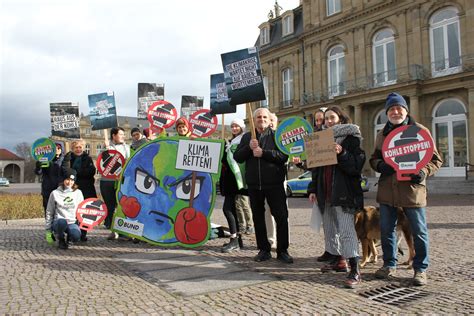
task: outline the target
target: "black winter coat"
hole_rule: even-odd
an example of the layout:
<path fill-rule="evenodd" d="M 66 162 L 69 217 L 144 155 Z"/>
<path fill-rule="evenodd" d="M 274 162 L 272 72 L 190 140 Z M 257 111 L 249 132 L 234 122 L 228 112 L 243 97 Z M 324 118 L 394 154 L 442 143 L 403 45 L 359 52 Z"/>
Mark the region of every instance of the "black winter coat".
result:
<path fill-rule="evenodd" d="M 330 166 L 332 169 L 332 193 L 330 199 L 331 206 L 342 206 L 345 211 L 352 212 L 360 210 L 364 207 L 363 194 L 361 186 L 361 172 L 366 159 L 364 150 L 360 147 L 360 139 L 353 136 L 347 136 L 342 142 L 343 151 L 337 157 L 338 165 Z M 317 167 L 312 170 L 312 180 L 308 187 L 308 194 L 315 193 L 317 198 L 319 208 L 323 213 L 325 208 L 326 198 L 326 192 L 324 171 L 325 167 Z"/>
<path fill-rule="evenodd" d="M 219 181 L 220 188 L 220 192 L 222 196 L 226 196 L 235 195 L 239 193 L 239 192 L 235 176 L 230 167 L 227 161 L 227 153 L 224 149 L 223 159 L 222 157 L 221 163 L 222 161 L 221 173 Z"/>
<path fill-rule="evenodd" d="M 96 169 L 91 157 L 85 152 L 84 152 L 79 156 L 74 155 L 71 151 L 65 157 L 63 164 L 63 166 L 75 169 L 77 173 L 77 178 L 75 183 L 82 192 L 85 199 L 93 197 L 96 198 L 97 194 L 94 186 L 95 180 L 94 176 L 96 172 Z M 80 167 L 74 167 L 76 159 L 80 159 Z"/>
<path fill-rule="evenodd" d="M 42 176 L 41 185 L 41 193 L 44 198 L 49 199 L 51 192 L 58 188 L 59 184 L 63 181 L 64 177 L 64 173 L 62 165 L 64 159 L 64 155 L 58 157 L 57 156 L 52 160 L 47 168 L 41 168 L 41 163 L 36 161 L 35 174 Z"/>
<path fill-rule="evenodd" d="M 288 156 L 280 151 L 277 147 L 274 140 L 274 131 L 268 128 L 262 133 L 256 133 L 259 144 L 263 151 L 262 157 L 258 158 L 253 156 L 253 152 L 249 145 L 251 138 L 251 133 L 249 132 L 243 135 L 242 139 L 234 154 L 234 159 L 239 163 L 246 162 L 246 168 L 245 177 L 247 185 L 249 189 L 262 189 L 275 187 L 279 186 L 283 187 L 286 175 L 286 168 L 285 164 L 288 159 Z"/>

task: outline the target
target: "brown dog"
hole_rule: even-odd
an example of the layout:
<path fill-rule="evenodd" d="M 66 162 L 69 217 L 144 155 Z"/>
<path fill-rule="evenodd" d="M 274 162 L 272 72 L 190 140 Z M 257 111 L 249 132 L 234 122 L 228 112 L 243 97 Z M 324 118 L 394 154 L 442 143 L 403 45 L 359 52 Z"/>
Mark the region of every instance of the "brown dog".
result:
<path fill-rule="evenodd" d="M 375 246 L 375 242 L 380 239 L 381 234 L 380 227 L 380 212 L 378 207 L 370 206 L 366 206 L 362 211 L 356 214 L 355 219 L 355 226 L 358 238 L 361 241 L 363 254 L 360 266 L 364 267 L 367 262 L 377 262 L 378 256 L 378 252 Z M 402 233 L 408 246 L 409 254 L 408 260 L 401 264 L 406 265 L 411 265 L 411 263 L 415 254 L 412 234 L 408 220 L 402 208 L 397 208 L 397 213 L 398 217 L 397 222 L 398 242 L 398 246 L 401 240 L 400 236 L 400 232 Z"/>

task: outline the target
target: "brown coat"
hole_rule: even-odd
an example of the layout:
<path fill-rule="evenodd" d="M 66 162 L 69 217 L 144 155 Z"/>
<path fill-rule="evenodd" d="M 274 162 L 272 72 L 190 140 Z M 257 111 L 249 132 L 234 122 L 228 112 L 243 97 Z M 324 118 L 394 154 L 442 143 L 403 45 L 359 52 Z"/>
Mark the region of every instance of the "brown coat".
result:
<path fill-rule="evenodd" d="M 381 175 L 378 182 L 377 201 L 380 204 L 385 204 L 396 207 L 425 207 L 427 203 L 427 197 L 426 180 L 418 184 L 407 181 L 398 181 L 395 173 L 391 175 Z M 386 127 L 377 134 L 374 151 L 370 159 L 370 164 L 373 170 L 377 171 L 377 166 L 379 162 L 383 161 L 381 148 L 387 134 L 385 131 Z M 432 159 L 428 163 L 422 170 L 426 175 L 427 177 L 435 174 L 442 165 L 442 159 L 435 146 Z M 411 123 L 415 124 L 429 133 L 429 130 L 421 124 L 417 123 L 410 119 Z"/>

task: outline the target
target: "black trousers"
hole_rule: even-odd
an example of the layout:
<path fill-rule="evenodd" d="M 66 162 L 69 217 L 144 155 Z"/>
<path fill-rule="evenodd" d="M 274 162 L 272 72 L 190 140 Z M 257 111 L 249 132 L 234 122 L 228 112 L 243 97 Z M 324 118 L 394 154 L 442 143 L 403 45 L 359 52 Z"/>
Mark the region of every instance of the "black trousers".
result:
<path fill-rule="evenodd" d="M 285 191 L 282 184 L 272 188 L 257 190 L 259 189 L 248 189 L 253 218 L 258 250 L 271 251 L 271 246 L 267 238 L 267 234 L 265 222 L 265 208 L 264 203 L 266 199 L 276 223 L 277 241 L 277 253 L 279 253 L 287 251 L 289 244 L 288 213 Z"/>
<path fill-rule="evenodd" d="M 235 234 L 240 231 L 239 230 L 238 220 L 237 215 L 235 199 L 236 201 L 236 195 L 226 195 L 224 199 L 223 207 L 223 211 L 228 223 L 230 234 Z"/>
<path fill-rule="evenodd" d="M 116 195 L 115 182 L 113 181 L 105 181 L 101 180 L 100 183 L 100 191 L 103 199 L 106 205 L 108 212 L 107 216 L 104 222 L 105 227 L 109 229 L 111 228 L 112 222 L 113 217 L 117 203 L 116 200 Z"/>

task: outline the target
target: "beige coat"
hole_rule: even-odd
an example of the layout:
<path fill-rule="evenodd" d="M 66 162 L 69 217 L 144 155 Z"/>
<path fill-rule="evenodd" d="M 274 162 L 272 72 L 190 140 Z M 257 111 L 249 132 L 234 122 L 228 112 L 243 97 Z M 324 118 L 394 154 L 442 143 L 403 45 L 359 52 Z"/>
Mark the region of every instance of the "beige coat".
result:
<path fill-rule="evenodd" d="M 395 173 L 391 175 L 381 175 L 378 183 L 377 202 L 381 204 L 385 204 L 396 207 L 425 207 L 427 203 L 427 197 L 426 180 L 418 184 L 407 181 L 398 181 Z M 377 135 L 375 144 L 375 148 L 370 160 L 370 164 L 373 170 L 377 171 L 377 166 L 379 162 L 383 161 L 381 148 L 386 137 L 383 134 L 383 129 Z M 435 174 L 442 165 L 442 159 L 435 146 L 433 156 L 431 160 L 422 170 L 427 176 L 431 176 Z M 419 127 L 425 130 L 429 133 L 429 130 L 421 124 L 414 123 Z"/>

